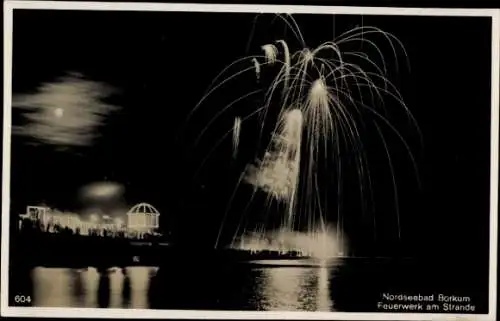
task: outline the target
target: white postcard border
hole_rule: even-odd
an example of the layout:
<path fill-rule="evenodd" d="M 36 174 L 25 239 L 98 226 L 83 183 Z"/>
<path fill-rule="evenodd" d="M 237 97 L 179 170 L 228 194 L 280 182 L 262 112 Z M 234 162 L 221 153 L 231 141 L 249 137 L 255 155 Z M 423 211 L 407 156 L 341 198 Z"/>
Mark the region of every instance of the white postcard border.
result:
<path fill-rule="evenodd" d="M 325 320 L 446 320 L 469 319 L 491 321 L 496 318 L 497 288 L 498 203 L 499 139 L 500 43 L 500 9 L 449 9 L 362 7 L 328 6 L 216 4 L 148 3 L 125 3 L 46 1 L 4 1 L 4 98 L 2 190 L 1 281 L 1 293 L 0 304 L 2 316 L 19 317 L 91 318 L 166 319 L 279 319 L 302 320 L 306 319 Z M 8 283 L 10 212 L 10 154 L 11 142 L 12 50 L 13 9 L 88 10 L 111 11 L 143 11 L 251 13 L 330 14 L 436 16 L 478 16 L 491 17 L 492 21 L 491 130 L 490 233 L 489 314 L 476 315 L 458 314 L 380 313 L 311 312 L 266 312 L 232 311 L 115 309 L 89 309 L 69 308 L 8 307 Z"/>

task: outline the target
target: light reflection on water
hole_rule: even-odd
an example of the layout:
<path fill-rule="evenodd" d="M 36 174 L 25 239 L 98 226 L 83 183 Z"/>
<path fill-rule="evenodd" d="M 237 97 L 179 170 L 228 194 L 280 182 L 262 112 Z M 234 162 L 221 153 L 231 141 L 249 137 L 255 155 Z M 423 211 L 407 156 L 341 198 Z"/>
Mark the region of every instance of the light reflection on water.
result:
<path fill-rule="evenodd" d="M 333 311 L 333 302 L 330 295 L 330 276 L 331 268 L 327 267 L 305 268 L 307 267 L 282 267 L 278 268 L 266 268 L 258 269 L 259 275 L 256 279 L 255 304 L 258 310 L 275 311 Z"/>
<path fill-rule="evenodd" d="M 152 278 L 159 270 L 155 267 L 137 267 L 115 268 L 100 273 L 94 268 L 83 269 L 53 268 L 36 267 L 32 272 L 34 306 L 45 307 L 83 307 L 92 308 L 99 307 L 148 309 L 150 305 L 148 293 Z M 332 267 L 302 266 L 278 266 L 272 267 L 255 265 L 246 270 L 254 276 L 248 289 L 237 289 L 241 291 L 251 290 L 252 294 L 247 302 L 234 303 L 244 306 L 251 305 L 255 310 L 280 311 L 292 311 L 296 310 L 315 311 L 333 311 L 333 305 L 330 293 L 330 276 L 332 272 Z M 172 291 L 168 283 L 159 285 L 165 291 Z M 231 280 L 223 279 L 220 283 L 231 282 Z M 170 306 L 169 302 L 164 302 L 165 306 Z M 172 276 L 178 278 L 182 276 Z"/>
<path fill-rule="evenodd" d="M 53 268 L 37 267 L 32 270 L 32 278 L 34 287 L 33 300 L 33 305 L 41 307 L 83 307 L 92 308 L 99 307 L 122 308 L 148 308 L 148 290 L 151 277 L 159 269 L 155 267 L 128 267 L 124 269 L 116 268 L 109 269 L 103 273 L 99 273 L 95 268 L 90 267 L 86 269 Z"/>

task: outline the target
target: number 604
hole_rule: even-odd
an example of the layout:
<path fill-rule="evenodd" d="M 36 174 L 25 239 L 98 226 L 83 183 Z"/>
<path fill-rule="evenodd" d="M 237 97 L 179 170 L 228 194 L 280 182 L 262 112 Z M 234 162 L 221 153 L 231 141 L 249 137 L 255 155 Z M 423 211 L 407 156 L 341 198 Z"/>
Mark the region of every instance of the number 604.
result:
<path fill-rule="evenodd" d="M 17 303 L 31 303 L 31 297 L 29 296 L 20 295 L 16 295 L 14 298 L 14 302 Z"/>

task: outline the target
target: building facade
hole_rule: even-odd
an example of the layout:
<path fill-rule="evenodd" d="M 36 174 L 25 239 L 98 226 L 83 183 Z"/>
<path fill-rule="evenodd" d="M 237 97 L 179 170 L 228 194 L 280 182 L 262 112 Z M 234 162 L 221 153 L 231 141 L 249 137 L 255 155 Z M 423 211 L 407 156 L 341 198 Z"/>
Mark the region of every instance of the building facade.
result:
<path fill-rule="evenodd" d="M 159 226 L 159 218 L 160 214 L 158 210 L 150 204 L 146 203 L 139 203 L 131 208 L 126 214 L 127 218 L 126 220 L 119 218 L 112 218 L 106 215 L 91 214 L 88 220 L 84 220 L 79 214 L 63 212 L 46 207 L 38 206 L 28 206 L 25 214 L 19 215 L 20 221 L 20 229 L 22 226 L 21 221 L 27 219 L 38 222 L 45 231 L 53 231 L 55 226 L 66 228 L 79 232 L 79 234 L 86 235 L 91 233 L 95 234 L 99 230 L 104 230 L 116 232 L 126 232 L 142 236 L 148 233 L 154 233 Z"/>
<path fill-rule="evenodd" d="M 127 216 L 127 225 L 129 229 L 143 231 L 153 231 L 159 227 L 159 218 L 160 214 L 158 210 L 150 204 L 146 203 L 141 203 L 134 206 L 128 211 Z"/>

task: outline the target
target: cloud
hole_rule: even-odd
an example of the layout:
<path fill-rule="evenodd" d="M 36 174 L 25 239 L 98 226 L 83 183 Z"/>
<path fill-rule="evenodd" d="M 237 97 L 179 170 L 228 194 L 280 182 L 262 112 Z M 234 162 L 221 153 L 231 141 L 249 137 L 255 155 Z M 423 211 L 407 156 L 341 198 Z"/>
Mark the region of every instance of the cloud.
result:
<path fill-rule="evenodd" d="M 12 107 L 22 110 L 23 116 L 27 122 L 24 126 L 14 126 L 13 133 L 33 138 L 41 143 L 63 146 L 86 146 L 91 145 L 93 141 L 98 135 L 98 127 L 102 125 L 106 117 L 109 113 L 119 108 L 102 101 L 112 93 L 112 88 L 102 83 L 84 79 L 78 74 L 70 74 L 56 80 L 55 82 L 43 83 L 35 93 L 16 95 L 13 99 Z"/>

